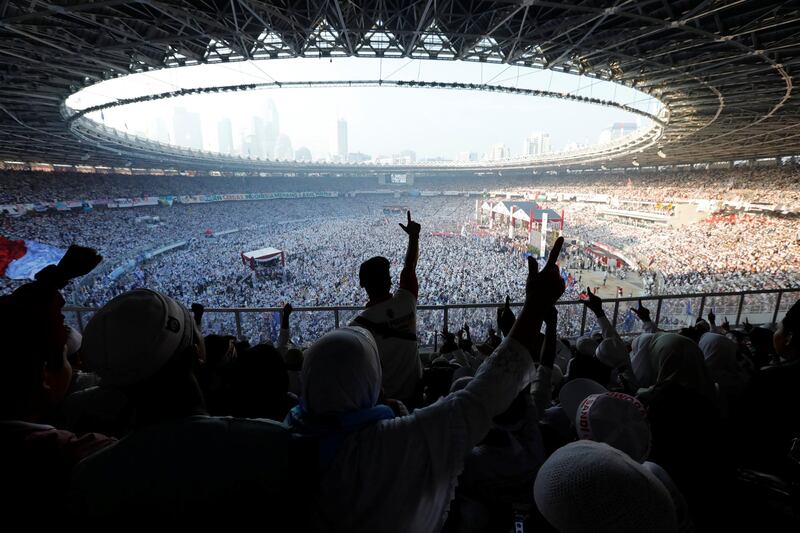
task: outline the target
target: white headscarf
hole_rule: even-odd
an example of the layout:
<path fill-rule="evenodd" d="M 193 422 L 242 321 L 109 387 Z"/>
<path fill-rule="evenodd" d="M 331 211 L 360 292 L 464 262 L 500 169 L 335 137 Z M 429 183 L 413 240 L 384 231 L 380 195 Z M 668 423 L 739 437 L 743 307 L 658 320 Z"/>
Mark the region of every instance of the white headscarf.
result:
<path fill-rule="evenodd" d="M 301 375 L 303 403 L 307 412 L 314 415 L 338 413 L 370 408 L 376 405 L 380 392 L 382 380 L 381 365 L 377 347 L 373 337 L 367 330 L 359 327 L 346 327 L 327 333 L 305 351 Z"/>
<path fill-rule="evenodd" d="M 704 356 L 706 365 L 714 381 L 727 393 L 734 394 L 742 392 L 747 382 L 747 375 L 737 361 L 736 356 L 739 346 L 732 340 L 719 334 L 709 332 L 703 334 L 699 342 L 699 346 Z"/>

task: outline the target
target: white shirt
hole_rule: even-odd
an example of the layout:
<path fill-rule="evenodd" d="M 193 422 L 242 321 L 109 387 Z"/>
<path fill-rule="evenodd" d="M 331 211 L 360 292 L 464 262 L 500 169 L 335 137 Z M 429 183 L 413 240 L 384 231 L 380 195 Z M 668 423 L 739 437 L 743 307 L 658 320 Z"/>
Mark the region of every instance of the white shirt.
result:
<path fill-rule="evenodd" d="M 413 340 L 394 337 L 384 337 L 373 332 L 380 356 L 382 368 L 384 393 L 387 398 L 404 400 L 413 397 L 418 383 L 422 375 L 422 367 L 418 352 L 418 343 Z M 416 298 L 412 292 L 401 288 L 389 299 L 366 308 L 359 316 L 377 324 L 381 324 L 405 333 L 416 334 Z M 350 325 L 361 326 L 354 320 Z"/>

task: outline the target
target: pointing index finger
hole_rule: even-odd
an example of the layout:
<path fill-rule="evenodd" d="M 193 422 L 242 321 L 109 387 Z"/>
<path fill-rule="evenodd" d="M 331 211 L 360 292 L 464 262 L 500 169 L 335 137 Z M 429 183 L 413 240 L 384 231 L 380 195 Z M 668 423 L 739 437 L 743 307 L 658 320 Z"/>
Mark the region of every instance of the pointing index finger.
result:
<path fill-rule="evenodd" d="M 410 211 L 411 210 L 407 211 L 407 219 L 409 224 L 410 224 L 412 220 L 411 217 Z"/>
<path fill-rule="evenodd" d="M 561 251 L 564 241 L 564 237 L 559 237 L 555 242 L 550 252 L 548 259 L 547 266 L 555 266 Z"/>

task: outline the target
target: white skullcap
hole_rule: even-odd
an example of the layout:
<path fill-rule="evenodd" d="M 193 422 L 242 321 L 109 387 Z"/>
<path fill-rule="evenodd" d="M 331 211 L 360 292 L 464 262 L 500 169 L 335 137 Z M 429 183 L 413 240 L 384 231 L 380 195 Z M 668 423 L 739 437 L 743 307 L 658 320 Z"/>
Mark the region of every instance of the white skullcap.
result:
<path fill-rule="evenodd" d="M 555 451 L 542 466 L 537 475 L 534 486 L 534 499 L 539 510 L 549 523 L 562 533 L 583 533 L 591 531 L 605 531 L 619 533 L 675 533 L 677 529 L 677 515 L 670 494 L 654 474 L 622 452 L 606 444 L 587 440 L 581 440 L 567 445 Z"/>

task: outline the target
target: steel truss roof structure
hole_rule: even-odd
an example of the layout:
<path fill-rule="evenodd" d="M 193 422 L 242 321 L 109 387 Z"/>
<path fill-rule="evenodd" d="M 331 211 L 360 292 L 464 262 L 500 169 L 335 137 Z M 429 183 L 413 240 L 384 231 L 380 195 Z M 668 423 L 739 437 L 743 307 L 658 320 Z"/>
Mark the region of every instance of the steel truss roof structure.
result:
<path fill-rule="evenodd" d="M 659 99 L 666 107 L 670 118 L 657 144 L 650 143 L 635 155 L 640 165 L 707 162 L 800 154 L 800 106 L 792 84 L 800 61 L 800 4 L 796 1 L 735 0 L 497 1 L 461 0 L 320 0 L 260 2 L 255 0 L 27 1 L 0 0 L 0 159 L 75 164 L 154 167 L 154 157 L 149 148 L 96 133 L 75 134 L 62 103 L 72 92 L 111 77 L 183 65 L 290 57 L 390 57 L 491 62 L 574 73 L 627 85 Z M 211 168 L 220 164 L 163 152 L 160 163 L 183 168 Z M 607 166 L 629 166 L 631 155 L 616 152 Z M 658 157 L 659 146 L 667 158 Z"/>

